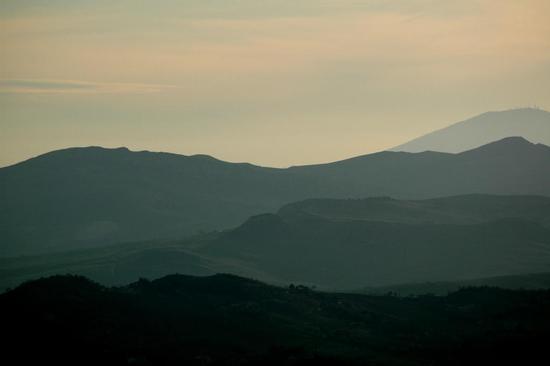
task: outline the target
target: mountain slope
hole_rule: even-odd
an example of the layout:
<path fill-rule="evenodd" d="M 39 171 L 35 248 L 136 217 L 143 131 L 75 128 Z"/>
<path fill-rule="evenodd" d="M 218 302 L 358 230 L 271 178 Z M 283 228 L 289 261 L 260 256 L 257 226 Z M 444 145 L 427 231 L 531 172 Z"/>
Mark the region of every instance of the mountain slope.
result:
<path fill-rule="evenodd" d="M 412 225 L 408 224 L 361 221 L 333 221 L 318 219 L 288 223 L 275 215 L 267 215 L 253 218 L 241 227 L 223 236 L 201 251 L 204 255 L 225 260 L 240 261 L 244 266 L 262 269 L 266 273 L 285 282 L 301 282 L 334 289 L 347 289 L 365 286 L 377 286 L 411 282 L 446 281 L 550 271 L 550 230 L 537 224 L 520 220 L 505 220 L 472 225 L 430 224 Z"/>
<path fill-rule="evenodd" d="M 16 286 L 23 281 L 49 275 L 70 273 L 86 276 L 107 285 L 120 285 L 143 277 L 152 279 L 173 273 L 201 275 L 223 272 L 261 279 L 270 283 L 285 284 L 292 282 L 313 284 L 324 288 L 353 290 L 368 286 L 383 286 L 415 282 L 460 281 L 496 276 L 517 275 L 550 271 L 550 198 L 537 196 L 506 196 L 469 195 L 423 200 L 399 200 L 387 198 L 351 199 L 311 199 L 286 205 L 275 214 L 265 214 L 252 217 L 242 225 L 231 230 L 174 241 L 154 241 L 131 243 L 58 253 L 0 259 L 0 289 Z"/>
<path fill-rule="evenodd" d="M 106 149 L 93 147 L 69 149 L 49 153 L 11 167 L 0 169 L 0 204 L 3 208 L 0 223 L 0 234 L 3 254 L 31 253 L 126 241 L 146 240 L 160 238 L 177 238 L 201 231 L 237 225 L 252 212 L 267 211 L 279 205 L 289 194 L 280 170 L 258 167 L 247 164 L 230 164 L 205 156 L 183 156 L 161 153 L 131 152 L 126 149 Z"/>
<path fill-rule="evenodd" d="M 533 142 L 550 145 L 550 113 L 546 111 L 532 108 L 526 108 L 495 112 L 488 112 L 417 138 L 390 150 L 397 151 L 413 152 L 434 151 L 456 153 L 472 149 L 497 140 L 512 136 L 521 136 Z"/>
<path fill-rule="evenodd" d="M 267 214 L 253 217 L 236 229 L 224 233 L 198 250 L 206 256 L 241 262 L 245 266 L 261 269 L 271 276 L 286 282 L 304 282 L 328 288 L 352 288 L 356 286 L 379 286 L 403 283 L 434 281 L 453 281 L 486 277 L 550 271 L 550 200 L 544 197 L 475 196 L 442 198 L 424 201 L 402 201 L 387 199 L 345 200 L 310 200 L 283 207 L 278 214 Z"/>
<path fill-rule="evenodd" d="M 384 197 L 360 199 L 311 199 L 284 205 L 278 212 L 287 222 L 305 220 L 308 216 L 336 221 L 355 220 L 390 222 L 410 224 L 473 224 L 513 218 L 537 222 L 550 228 L 550 197 L 538 196 L 506 196 L 473 194 L 421 200 L 401 200 Z"/>
<path fill-rule="evenodd" d="M 509 137 L 463 153 L 453 154 L 430 152 L 417 153 L 383 152 L 362 156 L 333 163 L 292 168 L 307 176 L 313 177 L 322 182 L 314 191 L 314 197 L 335 198 L 345 197 L 354 198 L 373 196 L 390 196 L 398 198 L 428 198 L 475 193 L 498 194 L 527 194 L 550 195 L 550 146 L 534 144 L 520 137 Z"/>
<path fill-rule="evenodd" d="M 550 195 L 550 147 L 532 144 L 522 138 L 508 138 L 477 149 L 458 154 L 381 152 L 327 164 L 277 169 L 223 162 L 207 156 L 184 156 L 164 153 L 132 152 L 125 149 L 79 148 L 57 151 L 0 170 L 0 256 L 29 254 L 110 244 L 117 242 L 179 238 L 202 231 L 217 230 L 238 225 L 252 215 L 274 211 L 283 205 L 294 201 L 316 197 L 339 198 L 357 198 L 373 196 L 390 196 L 398 198 L 425 198 L 473 193 Z"/>

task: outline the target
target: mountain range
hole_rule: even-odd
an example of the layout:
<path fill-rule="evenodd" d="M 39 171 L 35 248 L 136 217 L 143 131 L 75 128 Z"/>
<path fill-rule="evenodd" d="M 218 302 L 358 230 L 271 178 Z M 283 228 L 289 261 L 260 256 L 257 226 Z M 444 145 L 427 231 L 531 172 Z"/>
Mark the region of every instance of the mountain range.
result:
<path fill-rule="evenodd" d="M 285 169 L 266 168 L 244 163 L 227 163 L 205 155 L 185 156 L 165 153 L 133 152 L 125 148 L 107 149 L 98 147 L 74 148 L 52 152 L 0 170 L 0 226 L 1 256 L 10 256 L 94 247 L 128 241 L 170 239 L 177 239 L 199 233 L 236 227 L 251 216 L 275 211 L 285 204 L 310 198 L 357 198 L 384 196 L 405 199 L 418 199 L 469 194 L 550 195 L 550 147 L 540 144 L 534 144 L 520 137 L 510 137 L 464 152 L 455 154 L 435 152 L 411 153 L 386 151 L 326 164 L 292 167 Z"/>
<path fill-rule="evenodd" d="M 348 199 L 312 199 L 283 206 L 277 213 L 268 213 L 254 216 L 235 228 L 174 241 L 147 241 L 65 252 L 0 259 L 0 288 L 12 287 L 26 280 L 49 275 L 70 273 L 84 275 L 105 284 L 120 285 L 143 277 L 152 279 L 175 273 L 201 275 L 232 273 L 277 284 L 299 283 L 334 290 L 355 290 L 366 287 L 376 287 L 429 282 L 461 282 L 497 276 L 521 276 L 532 273 L 550 272 L 550 198 L 538 196 L 467 195 L 424 200 L 399 200 L 388 198 Z M 498 284 L 518 283 L 513 279 Z"/>

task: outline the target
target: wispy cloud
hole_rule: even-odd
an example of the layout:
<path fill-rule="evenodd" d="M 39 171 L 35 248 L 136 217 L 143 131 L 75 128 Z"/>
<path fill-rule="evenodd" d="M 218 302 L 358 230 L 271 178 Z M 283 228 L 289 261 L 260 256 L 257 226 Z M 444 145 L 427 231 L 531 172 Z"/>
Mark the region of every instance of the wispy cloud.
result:
<path fill-rule="evenodd" d="M 156 93 L 162 92 L 177 88 L 178 87 L 173 85 L 153 84 L 127 83 L 105 82 L 95 82 L 71 80 L 32 79 L 31 79 L 0 79 L 0 93 L 17 94 L 133 94 Z"/>

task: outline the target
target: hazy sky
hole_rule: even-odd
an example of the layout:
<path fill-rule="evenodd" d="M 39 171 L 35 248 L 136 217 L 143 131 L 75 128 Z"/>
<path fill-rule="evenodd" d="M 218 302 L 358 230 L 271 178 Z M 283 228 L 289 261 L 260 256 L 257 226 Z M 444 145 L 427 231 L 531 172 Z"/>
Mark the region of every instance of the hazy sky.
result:
<path fill-rule="evenodd" d="M 280 166 L 329 161 L 389 148 L 422 134 L 489 110 L 499 110 L 536 104 L 550 110 L 550 1 L 546 0 L 215 0 L 89 0 L 0 0 L 0 167 L 50 150 L 72 146 L 98 145 L 190 154 L 206 153 L 227 161 L 250 161 L 261 165 Z"/>

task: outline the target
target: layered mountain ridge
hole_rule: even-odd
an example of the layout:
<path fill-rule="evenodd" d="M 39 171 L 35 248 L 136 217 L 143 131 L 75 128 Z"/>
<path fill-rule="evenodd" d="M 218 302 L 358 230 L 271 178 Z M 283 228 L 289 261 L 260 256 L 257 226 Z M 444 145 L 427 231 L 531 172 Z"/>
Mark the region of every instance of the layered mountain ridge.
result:
<path fill-rule="evenodd" d="M 237 226 L 252 215 L 275 211 L 285 204 L 309 198 L 360 198 L 378 196 L 389 196 L 402 199 L 416 199 L 468 194 L 550 195 L 550 148 L 517 138 L 509 138 L 458 154 L 427 152 L 422 153 L 382 152 L 326 164 L 293 167 L 286 169 L 266 168 L 244 163 L 227 163 L 204 155 L 186 156 L 164 153 L 132 152 L 127 149 L 77 148 L 52 152 L 0 170 L 0 239 L 3 243 L 0 255 L 9 256 L 90 247 L 128 241 L 179 238 L 205 231 L 219 230 Z"/>

